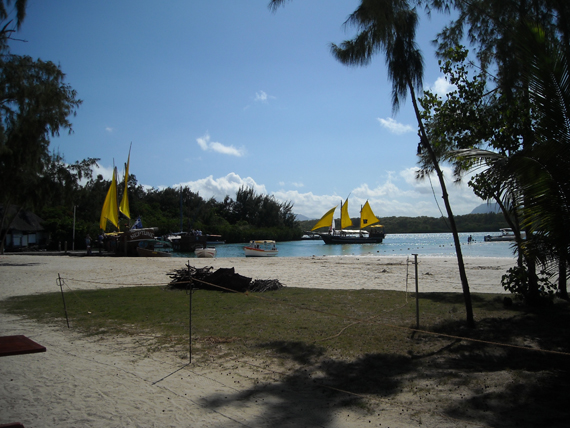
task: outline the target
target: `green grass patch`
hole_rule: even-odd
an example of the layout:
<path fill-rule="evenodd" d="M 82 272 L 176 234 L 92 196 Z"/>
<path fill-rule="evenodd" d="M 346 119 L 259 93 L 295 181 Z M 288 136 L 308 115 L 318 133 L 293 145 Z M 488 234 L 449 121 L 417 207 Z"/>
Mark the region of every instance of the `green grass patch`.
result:
<path fill-rule="evenodd" d="M 192 296 L 192 332 L 193 340 L 216 344 L 223 343 L 244 349 L 271 348 L 280 353 L 285 343 L 300 348 L 306 347 L 321 355 L 328 354 L 350 358 L 371 353 L 383 353 L 410 354 L 410 331 L 396 327 L 416 327 L 415 297 L 411 294 L 393 291 L 357 290 L 323 290 L 292 288 L 285 288 L 278 291 L 248 295 L 213 291 L 195 290 Z M 142 333 L 152 335 L 156 340 L 181 345 L 188 342 L 190 307 L 190 296 L 187 292 L 156 287 L 135 287 L 102 290 L 65 292 L 65 299 L 71 327 L 88 335 L 117 334 L 135 335 Z M 11 298 L 0 303 L 1 310 L 46 323 L 65 323 L 62 293 L 48 293 L 37 295 Z M 464 318 L 463 296 L 452 293 L 421 294 L 420 303 L 420 328 L 429 330 L 448 322 L 455 323 L 460 328 Z M 513 310 L 504 310 L 501 295 L 473 295 L 473 305 L 478 318 L 512 318 Z M 422 344 L 416 344 L 413 352 L 421 352 Z M 429 346 L 435 345 L 431 339 Z"/>

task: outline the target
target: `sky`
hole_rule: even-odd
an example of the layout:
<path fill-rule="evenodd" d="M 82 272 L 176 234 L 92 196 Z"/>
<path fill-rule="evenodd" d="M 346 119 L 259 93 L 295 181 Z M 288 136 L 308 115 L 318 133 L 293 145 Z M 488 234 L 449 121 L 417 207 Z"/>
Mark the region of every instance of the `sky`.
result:
<path fill-rule="evenodd" d="M 100 159 L 97 172 L 110 180 L 114 164 L 123 171 L 131 143 L 130 171 L 142 185 L 155 188 L 187 186 L 205 198 L 233 198 L 241 186 L 253 187 L 257 193 L 273 195 L 277 200 L 293 202 L 295 213 L 316 219 L 349 196 L 349 214 L 358 218 L 360 207 L 367 199 L 377 216 L 440 216 L 444 209 L 437 180 L 416 181 L 417 124 L 409 98 L 395 115 L 392 109 L 391 89 L 382 55 L 378 55 L 367 67 L 348 67 L 335 60 L 329 51 L 331 43 L 339 44 L 355 35 L 355 29 L 342 25 L 359 4 L 359 0 L 292 0 L 274 13 L 268 9 L 269 0 L 163 0 L 100 0 L 93 2 L 70 0 L 28 0 L 27 17 L 15 37 L 25 41 L 11 41 L 11 52 L 57 63 L 66 75 L 65 82 L 75 89 L 83 102 L 72 121 L 74 132 L 52 139 L 51 148 L 60 152 L 69 164 L 89 157 Z M 437 65 L 432 41 L 450 17 L 439 15 L 426 16 L 422 12 L 418 38 L 425 60 L 424 87 L 444 94 L 447 85 Z M 467 214 L 483 202 L 465 184 L 453 184 L 450 167 L 445 169 L 452 208 L 457 215 Z"/>

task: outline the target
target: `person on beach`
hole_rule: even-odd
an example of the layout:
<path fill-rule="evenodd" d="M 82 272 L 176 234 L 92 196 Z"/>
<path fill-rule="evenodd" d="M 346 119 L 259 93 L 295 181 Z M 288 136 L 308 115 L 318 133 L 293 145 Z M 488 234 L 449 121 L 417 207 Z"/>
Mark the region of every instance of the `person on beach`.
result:
<path fill-rule="evenodd" d="M 99 253 L 101 256 L 102 252 L 102 251 L 104 239 L 103 233 L 100 233 L 98 237 L 98 241 Z"/>
<path fill-rule="evenodd" d="M 87 234 L 85 239 L 86 245 L 87 255 L 91 255 L 91 239 L 89 234 Z"/>

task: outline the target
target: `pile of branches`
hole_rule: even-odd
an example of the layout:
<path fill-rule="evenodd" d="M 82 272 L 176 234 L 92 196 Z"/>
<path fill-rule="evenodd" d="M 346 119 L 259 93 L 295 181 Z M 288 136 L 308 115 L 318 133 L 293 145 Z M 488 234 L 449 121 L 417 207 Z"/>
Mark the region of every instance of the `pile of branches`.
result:
<path fill-rule="evenodd" d="M 277 290 L 284 286 L 277 280 L 254 280 L 236 273 L 234 268 L 220 268 L 214 272 L 213 267 L 196 268 L 187 263 L 185 268 L 175 270 L 166 274 L 172 279 L 169 284 L 169 288 L 174 289 L 198 289 L 224 291 L 251 292 L 261 292 Z"/>

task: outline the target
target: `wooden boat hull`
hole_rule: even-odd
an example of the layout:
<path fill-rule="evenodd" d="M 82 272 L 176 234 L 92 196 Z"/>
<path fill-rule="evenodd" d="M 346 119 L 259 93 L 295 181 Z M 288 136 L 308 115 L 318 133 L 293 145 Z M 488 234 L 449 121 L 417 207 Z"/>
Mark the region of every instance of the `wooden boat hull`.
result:
<path fill-rule="evenodd" d="M 510 241 L 514 241 L 516 240 L 515 236 L 499 236 L 501 235 L 496 236 L 490 235 L 486 235 L 488 236 L 484 236 L 484 241 L 487 242 L 497 242 Z"/>
<path fill-rule="evenodd" d="M 336 235 L 322 234 L 321 237 L 325 244 L 373 244 L 382 243 L 385 235 L 359 236 L 344 236 Z"/>
<path fill-rule="evenodd" d="M 245 256 L 248 257 L 273 257 L 278 255 L 278 250 L 267 250 L 259 249 L 248 247 L 244 247 Z"/>
<path fill-rule="evenodd" d="M 273 240 L 252 240 L 248 245 L 244 247 L 245 257 L 272 257 L 277 256 L 278 250 Z"/>
<path fill-rule="evenodd" d="M 159 251 L 140 247 L 137 247 L 136 249 L 138 256 L 143 257 L 172 257 L 172 253 L 170 252 Z"/>

